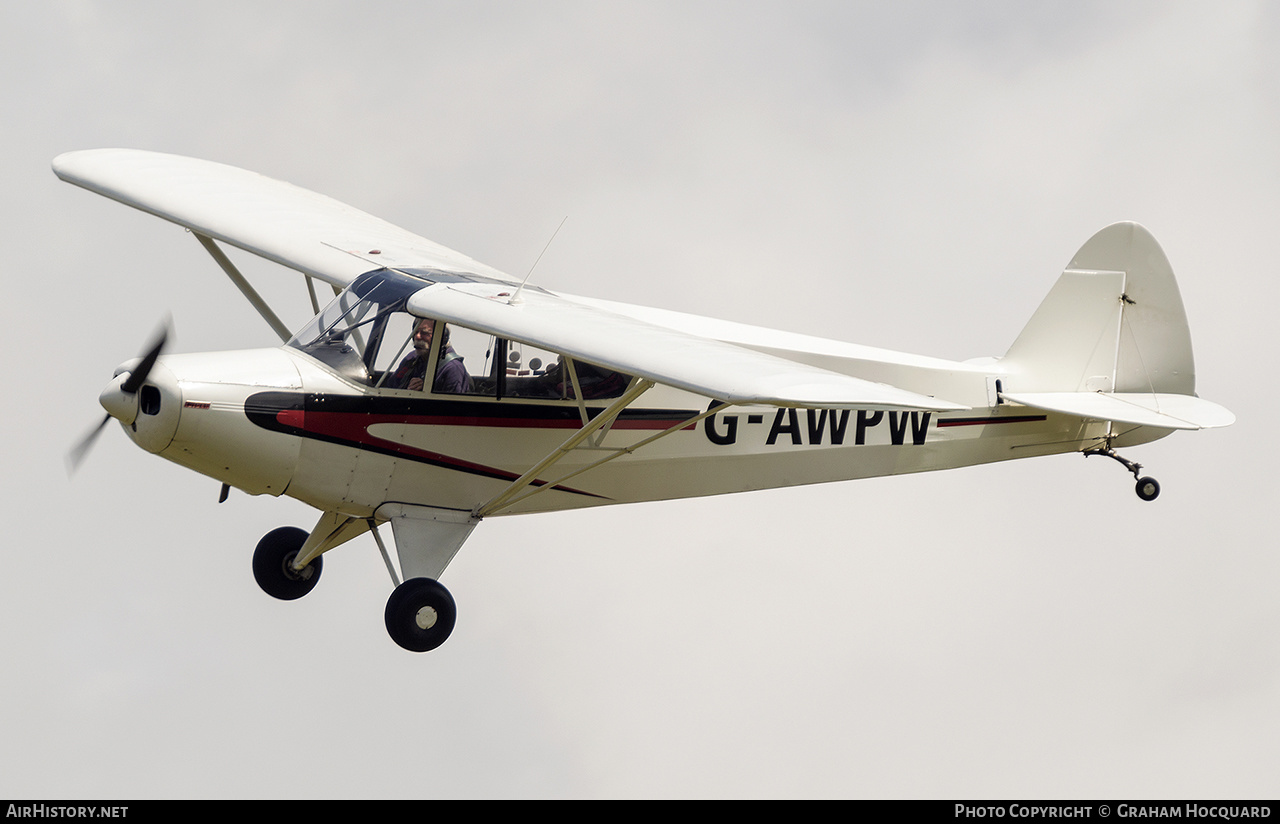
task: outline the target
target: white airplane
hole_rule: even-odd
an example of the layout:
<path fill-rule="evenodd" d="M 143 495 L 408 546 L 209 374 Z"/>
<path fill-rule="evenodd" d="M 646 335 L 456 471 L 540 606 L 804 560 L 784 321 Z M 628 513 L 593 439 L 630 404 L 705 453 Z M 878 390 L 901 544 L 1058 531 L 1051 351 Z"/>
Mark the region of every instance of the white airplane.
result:
<path fill-rule="evenodd" d="M 1102 229 L 1079 250 L 1004 357 L 961 362 L 912 355 L 688 315 L 554 293 L 521 281 L 331 199 L 254 173 L 206 161 L 134 150 L 106 149 L 65 153 L 52 162 L 57 177 L 190 229 L 283 341 L 281 348 L 162 356 L 164 336 L 143 357 L 121 365 L 99 398 L 108 415 L 73 453 L 73 466 L 112 417 L 140 447 L 203 474 L 250 494 L 289 495 L 322 512 L 311 531 L 286 526 L 266 534 L 253 553 L 254 576 L 269 596 L 298 599 L 316 586 L 324 553 L 370 531 L 395 585 L 384 610 L 388 634 L 405 649 L 424 652 L 442 644 L 456 624 L 456 604 L 438 579 L 477 524 L 486 517 L 698 496 L 951 468 L 1066 452 L 1111 456 L 1134 474 L 1141 499 L 1154 500 L 1160 485 L 1114 449 L 1154 441 L 1173 432 L 1231 425 L 1232 412 L 1196 396 L 1192 349 L 1184 308 L 1170 265 L 1155 239 L 1140 225 L 1122 222 Z M 316 317 L 298 331 L 289 330 L 225 255 L 222 242 L 302 272 Z M 329 284 L 336 296 L 322 309 L 316 295 L 315 280 Z M 399 573 L 378 529 L 389 522 Z"/>

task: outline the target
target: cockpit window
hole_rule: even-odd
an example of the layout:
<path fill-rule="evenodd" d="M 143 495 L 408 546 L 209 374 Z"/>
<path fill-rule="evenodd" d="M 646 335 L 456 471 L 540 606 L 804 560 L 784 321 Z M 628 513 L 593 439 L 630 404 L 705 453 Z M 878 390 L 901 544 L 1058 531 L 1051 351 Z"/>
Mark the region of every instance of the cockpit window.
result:
<path fill-rule="evenodd" d="M 576 401 L 620 396 L 630 382 L 630 376 L 584 362 L 572 360 L 551 351 L 439 321 L 415 317 L 404 309 L 409 297 L 431 282 L 391 270 L 380 270 L 360 276 L 287 343 L 307 353 L 350 380 L 378 388 L 485 397 Z"/>

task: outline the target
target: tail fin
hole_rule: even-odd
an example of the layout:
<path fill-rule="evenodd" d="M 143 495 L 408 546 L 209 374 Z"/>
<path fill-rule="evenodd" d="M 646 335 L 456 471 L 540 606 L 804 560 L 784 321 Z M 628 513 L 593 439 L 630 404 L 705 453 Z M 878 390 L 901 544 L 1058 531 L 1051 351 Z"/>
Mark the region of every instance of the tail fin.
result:
<path fill-rule="evenodd" d="M 1235 416 L 1219 405 L 1196 398 L 1193 355 L 1185 311 L 1171 267 L 1159 245 L 1148 231 L 1135 223 L 1119 223 L 1102 229 L 1081 248 L 1002 360 L 1007 372 L 1002 380 L 1001 399 L 1084 418 L 1144 426 L 1143 434 L 1128 434 L 1128 442 L 1139 443 L 1175 429 L 1197 429 L 1231 425 Z"/>
<path fill-rule="evenodd" d="M 1009 371 L 1004 388 L 1011 392 L 1096 392 L 1194 395 L 1195 377 L 1191 340 L 1182 300 L 1170 264 L 1157 242 L 1145 228 L 1135 223 L 1117 223 L 1100 230 L 1079 250 L 1002 360 Z"/>

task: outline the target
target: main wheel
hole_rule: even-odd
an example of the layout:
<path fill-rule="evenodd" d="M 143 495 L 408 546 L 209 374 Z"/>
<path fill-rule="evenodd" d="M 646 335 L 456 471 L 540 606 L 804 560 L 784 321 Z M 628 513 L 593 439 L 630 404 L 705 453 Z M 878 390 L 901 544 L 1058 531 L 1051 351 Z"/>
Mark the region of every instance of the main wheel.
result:
<path fill-rule="evenodd" d="M 308 536 L 307 531 L 294 527 L 281 527 L 266 534 L 256 546 L 253 559 L 254 576 L 261 589 L 269 595 L 282 600 L 292 600 L 300 598 L 310 592 L 318 582 L 322 569 L 322 559 L 317 557 L 300 570 L 293 569 L 292 565 Z"/>
<path fill-rule="evenodd" d="M 401 583 L 389 597 L 385 612 L 385 622 L 389 634 L 396 643 L 407 650 L 418 652 L 430 651 L 441 645 L 451 635 L 456 619 L 456 608 L 454 600 L 448 590 L 436 580 L 425 578 L 414 578 Z"/>
<path fill-rule="evenodd" d="M 1158 483 L 1154 478 L 1148 477 L 1142 477 L 1137 481 L 1136 488 L 1136 493 L 1142 500 L 1147 501 L 1153 500 L 1159 495 L 1160 487 Z"/>

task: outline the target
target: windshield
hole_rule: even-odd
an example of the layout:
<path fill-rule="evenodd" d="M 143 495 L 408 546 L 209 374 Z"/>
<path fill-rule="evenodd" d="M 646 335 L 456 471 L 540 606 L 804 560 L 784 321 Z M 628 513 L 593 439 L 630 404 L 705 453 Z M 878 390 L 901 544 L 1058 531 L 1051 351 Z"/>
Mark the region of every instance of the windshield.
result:
<path fill-rule="evenodd" d="M 396 355 L 395 348 L 404 346 L 407 336 L 401 331 L 388 334 L 388 328 L 408 323 L 402 312 L 408 297 L 428 284 L 422 280 L 389 270 L 378 270 L 359 277 L 289 341 L 288 345 L 301 350 L 325 363 L 347 378 L 368 384 L 376 382 L 379 372 Z M 378 357 L 385 344 L 388 351 Z"/>

